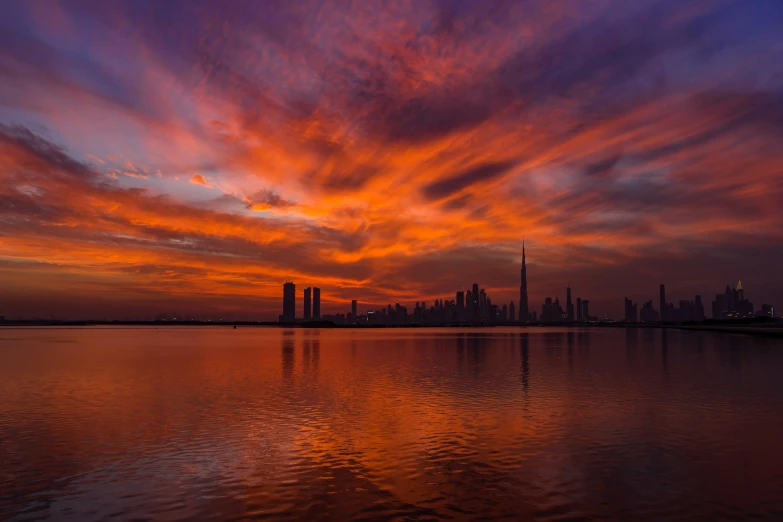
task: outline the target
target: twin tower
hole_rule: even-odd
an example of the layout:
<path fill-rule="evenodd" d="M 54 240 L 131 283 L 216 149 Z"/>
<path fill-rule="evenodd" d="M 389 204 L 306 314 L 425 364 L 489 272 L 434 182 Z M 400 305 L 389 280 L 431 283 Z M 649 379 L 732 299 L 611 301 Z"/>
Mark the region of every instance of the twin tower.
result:
<path fill-rule="evenodd" d="M 303 317 L 304 321 L 316 320 L 320 320 L 320 288 L 315 287 L 311 288 L 309 287 L 304 289 L 304 313 Z M 294 282 L 286 282 L 284 285 L 283 308 L 283 312 L 279 317 L 279 321 L 285 323 L 293 323 L 296 319 L 295 305 L 296 299 L 295 297 L 296 291 Z"/>

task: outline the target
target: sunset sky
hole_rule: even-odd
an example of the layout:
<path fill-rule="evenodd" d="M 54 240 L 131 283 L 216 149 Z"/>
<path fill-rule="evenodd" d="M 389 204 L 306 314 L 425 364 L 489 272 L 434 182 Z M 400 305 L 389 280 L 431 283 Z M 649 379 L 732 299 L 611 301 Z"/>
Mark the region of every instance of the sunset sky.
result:
<path fill-rule="evenodd" d="M 739 278 L 753 304 L 783 304 L 783 2 L 776 0 L 701 0 L 381 1 L 71 2 L 4 1 L 0 5 L 0 315 L 75 318 L 137 318 L 168 312 L 215 318 L 273 320 L 281 311 L 283 281 L 297 283 L 297 313 L 301 315 L 301 288 L 321 286 L 324 313 L 348 311 L 351 299 L 359 299 L 360 308 L 454 297 L 454 291 L 478 282 L 496 302 L 517 301 L 522 237 L 526 240 L 530 307 L 539 313 L 544 296 L 564 298 L 569 281 L 575 296 L 591 299 L 591 313 L 621 318 L 624 297 L 657 303 L 658 285 L 664 282 L 672 302 L 702 294 L 706 301 Z"/>

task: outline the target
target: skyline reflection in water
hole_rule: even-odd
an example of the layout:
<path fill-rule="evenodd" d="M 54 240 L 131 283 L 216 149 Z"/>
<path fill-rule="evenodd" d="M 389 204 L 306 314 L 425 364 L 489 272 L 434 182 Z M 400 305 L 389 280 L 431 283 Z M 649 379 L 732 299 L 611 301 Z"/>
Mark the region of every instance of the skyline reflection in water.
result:
<path fill-rule="evenodd" d="M 783 344 L 780 340 L 658 329 L 380 329 L 376 330 L 178 327 L 174 328 L 116 328 L 0 329 L 0 518 L 87 520 L 145 518 L 240 519 L 250 517 L 298 520 L 422 518 L 496 518 L 548 520 L 567 518 L 714 519 L 756 516 L 770 521 L 783 517 L 783 415 Z"/>

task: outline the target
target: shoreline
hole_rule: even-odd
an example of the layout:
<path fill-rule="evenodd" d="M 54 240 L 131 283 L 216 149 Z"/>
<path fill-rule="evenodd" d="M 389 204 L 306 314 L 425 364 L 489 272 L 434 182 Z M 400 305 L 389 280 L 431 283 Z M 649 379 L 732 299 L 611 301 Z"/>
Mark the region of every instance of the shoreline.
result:
<path fill-rule="evenodd" d="M 746 326 L 742 325 L 736 326 L 702 325 L 683 325 L 681 326 L 663 326 L 663 328 L 669 328 L 690 331 L 701 331 L 717 333 L 724 333 L 781 338 L 783 338 L 783 326 L 779 325 L 765 326 Z"/>
<path fill-rule="evenodd" d="M 750 335 L 783 338 L 783 322 L 775 321 L 752 323 L 717 324 L 705 323 L 700 324 L 588 323 L 542 323 L 526 324 L 509 322 L 492 324 L 436 324 L 426 325 L 414 324 L 392 325 L 339 325 L 328 322 L 292 323 L 237 321 L 78 321 L 45 321 L 33 320 L 11 321 L 0 321 L 0 327 L 19 328 L 40 328 L 107 326 L 130 327 L 183 327 L 218 326 L 231 328 L 242 327 L 310 328 L 337 329 L 381 329 L 390 328 L 394 329 L 439 328 L 487 328 L 506 327 L 529 328 L 550 327 L 573 328 L 628 328 L 651 329 L 669 329 Z"/>

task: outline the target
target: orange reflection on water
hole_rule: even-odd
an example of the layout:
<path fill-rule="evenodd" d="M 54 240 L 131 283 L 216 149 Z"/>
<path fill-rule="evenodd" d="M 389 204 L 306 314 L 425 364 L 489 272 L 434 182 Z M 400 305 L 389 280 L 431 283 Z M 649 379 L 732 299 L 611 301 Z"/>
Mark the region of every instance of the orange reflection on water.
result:
<path fill-rule="evenodd" d="M 0 391 L 5 399 L 0 407 L 0 470 L 0 507 L 13 516 L 39 505 L 41 514 L 59 518 L 99 518 L 113 512 L 128 517 L 166 516 L 212 518 L 269 514 L 283 519 L 430 516 L 585 517 L 620 517 L 632 511 L 640 520 L 686 516 L 713 518 L 735 512 L 768 516 L 780 507 L 778 465 L 783 455 L 778 443 L 783 423 L 775 413 L 783 401 L 783 390 L 776 379 L 783 361 L 778 341 L 665 330 L 436 329 L 322 330 L 198 328 L 128 328 L 0 329 Z"/>

